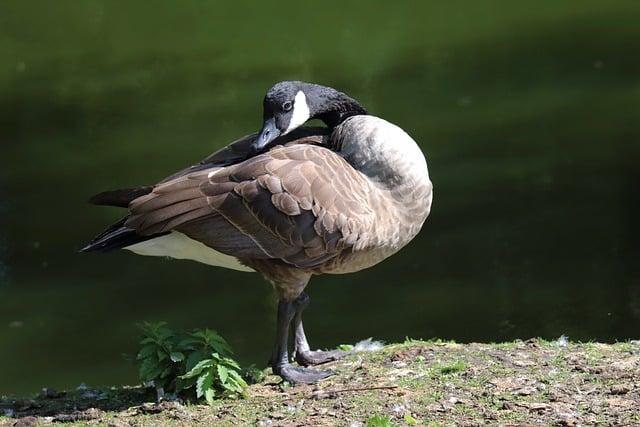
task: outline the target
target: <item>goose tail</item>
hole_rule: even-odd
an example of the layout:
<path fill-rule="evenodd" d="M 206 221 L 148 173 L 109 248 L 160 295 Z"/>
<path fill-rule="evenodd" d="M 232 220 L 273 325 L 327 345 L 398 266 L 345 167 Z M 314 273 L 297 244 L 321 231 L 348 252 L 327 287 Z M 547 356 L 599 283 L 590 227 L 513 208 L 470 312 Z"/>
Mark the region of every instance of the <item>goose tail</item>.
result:
<path fill-rule="evenodd" d="M 124 225 L 129 217 L 125 217 L 110 226 L 87 244 L 79 252 L 107 252 L 123 248 L 144 241 L 160 236 L 157 234 L 144 236 L 140 235 L 134 230 Z M 151 192 L 154 188 L 151 186 L 141 186 L 137 187 L 105 191 L 95 195 L 89 199 L 89 203 L 102 206 L 110 206 L 127 208 L 132 201 Z"/>
<path fill-rule="evenodd" d="M 79 251 L 82 252 L 107 252 L 124 248 L 128 246 L 155 238 L 167 233 L 156 234 L 144 236 L 137 233 L 132 229 L 124 226 L 127 216 L 109 227 L 97 236 Z"/>

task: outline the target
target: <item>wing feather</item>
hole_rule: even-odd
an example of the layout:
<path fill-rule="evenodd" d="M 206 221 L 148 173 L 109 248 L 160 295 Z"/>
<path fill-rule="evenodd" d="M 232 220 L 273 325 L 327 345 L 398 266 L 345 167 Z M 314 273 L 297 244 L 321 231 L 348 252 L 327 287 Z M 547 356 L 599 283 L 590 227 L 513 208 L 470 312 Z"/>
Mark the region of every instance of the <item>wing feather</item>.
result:
<path fill-rule="evenodd" d="M 143 235 L 174 230 L 182 232 L 221 252 L 242 258 L 275 259 L 302 268 L 316 267 L 355 246 L 362 247 L 362 240 L 371 229 L 374 219 L 371 204 L 372 184 L 336 153 L 321 146 L 306 144 L 294 144 L 275 148 L 265 153 L 236 164 L 220 168 L 203 169 L 160 184 L 150 193 L 133 201 L 130 206 L 130 215 L 126 225 Z"/>

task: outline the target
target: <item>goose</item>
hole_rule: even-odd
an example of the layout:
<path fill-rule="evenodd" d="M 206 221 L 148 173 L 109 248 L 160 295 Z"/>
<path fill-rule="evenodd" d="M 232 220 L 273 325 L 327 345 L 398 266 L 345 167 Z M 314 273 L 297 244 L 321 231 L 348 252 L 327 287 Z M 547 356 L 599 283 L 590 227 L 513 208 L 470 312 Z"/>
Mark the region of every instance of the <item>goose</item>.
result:
<path fill-rule="evenodd" d="M 249 272 L 259 272 L 272 284 L 278 299 L 276 337 L 270 364 L 274 373 L 290 383 L 314 383 L 331 375 L 333 371 L 313 367 L 345 356 L 344 350 L 312 351 L 303 328 L 302 314 L 310 301 L 305 289 L 313 275 L 351 273 L 373 266 L 397 252 L 417 235 L 430 212 L 433 192 L 425 157 L 416 142 L 400 127 L 368 113 L 355 99 L 331 87 L 298 81 L 282 81 L 268 89 L 263 101 L 263 124 L 260 131 L 237 140 L 201 161 L 152 185 L 103 192 L 89 199 L 94 204 L 128 208 L 127 215 L 93 239 L 82 252 L 124 249 L 142 255 L 194 260 L 205 264 Z M 303 127 L 309 119 L 320 119 L 327 127 Z M 289 356 L 289 334 L 293 336 L 292 361 Z"/>

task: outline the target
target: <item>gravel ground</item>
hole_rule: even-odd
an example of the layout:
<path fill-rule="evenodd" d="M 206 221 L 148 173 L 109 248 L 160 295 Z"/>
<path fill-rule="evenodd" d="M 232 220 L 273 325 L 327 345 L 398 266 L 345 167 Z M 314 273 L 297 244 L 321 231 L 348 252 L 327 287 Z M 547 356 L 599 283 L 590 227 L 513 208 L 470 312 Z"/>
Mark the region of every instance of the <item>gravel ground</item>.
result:
<path fill-rule="evenodd" d="M 165 425 L 253 425 L 274 426 L 341 425 L 345 426 L 448 425 L 567 425 L 640 425 L 640 341 L 616 344 L 555 342 L 533 339 L 503 344 L 466 344 L 414 341 L 387 346 L 374 352 L 357 353 L 326 366 L 335 371 L 335 375 L 317 385 L 286 386 L 273 376 L 267 376 L 263 382 L 249 387 L 247 398 L 240 400 L 223 400 L 209 406 L 176 401 L 154 402 L 155 392 L 137 387 L 121 387 L 106 389 L 83 388 L 68 392 L 45 390 L 34 398 L 22 399 L 3 397 L 0 401 L 0 426 L 25 426 L 64 423 L 71 425 L 106 425 L 111 427 Z"/>

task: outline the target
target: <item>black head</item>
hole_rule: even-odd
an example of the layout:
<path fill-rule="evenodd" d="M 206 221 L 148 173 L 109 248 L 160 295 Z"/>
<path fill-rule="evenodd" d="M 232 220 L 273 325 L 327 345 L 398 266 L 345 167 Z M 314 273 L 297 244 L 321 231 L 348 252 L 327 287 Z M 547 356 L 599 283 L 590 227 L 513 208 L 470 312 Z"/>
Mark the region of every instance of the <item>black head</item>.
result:
<path fill-rule="evenodd" d="M 317 118 L 322 120 L 330 127 L 334 127 L 349 116 L 357 114 L 366 114 L 365 110 L 355 100 L 332 88 L 310 83 L 295 81 L 283 81 L 276 84 L 267 91 L 263 103 L 263 126 L 254 144 L 254 150 L 259 151 L 280 135 L 284 135 L 301 126 L 310 119 Z"/>

